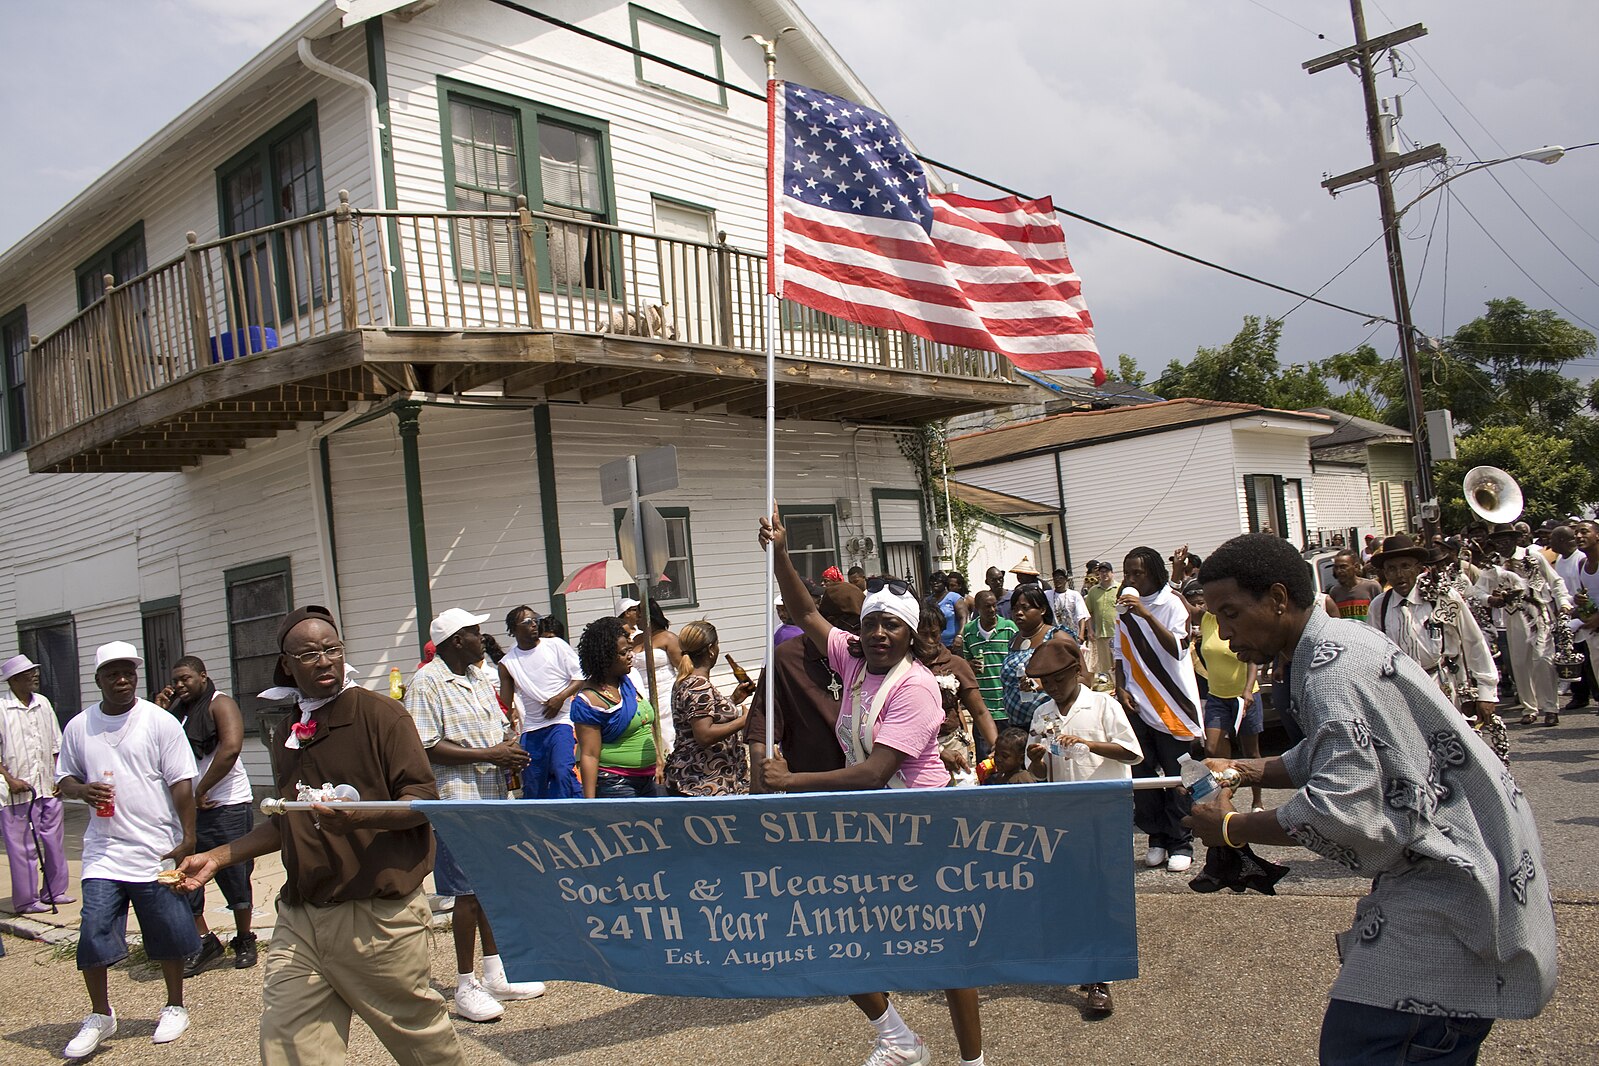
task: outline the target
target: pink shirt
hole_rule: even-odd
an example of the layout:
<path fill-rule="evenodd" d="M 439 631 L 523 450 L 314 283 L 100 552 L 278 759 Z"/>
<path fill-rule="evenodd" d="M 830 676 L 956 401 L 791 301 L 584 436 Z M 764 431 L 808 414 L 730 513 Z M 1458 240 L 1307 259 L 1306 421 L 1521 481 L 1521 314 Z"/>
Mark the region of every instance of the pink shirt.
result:
<path fill-rule="evenodd" d="M 891 693 L 875 723 L 873 741 L 905 754 L 901 772 L 909 788 L 947 787 L 951 778 L 938 753 L 938 731 L 944 719 L 941 693 L 931 672 L 919 663 L 915 663 L 897 690 Z M 865 660 L 852 657 L 848 650 L 849 633 L 836 627 L 830 634 L 827 649 L 829 664 L 839 675 L 846 693 L 850 692 L 858 674 L 866 670 Z M 869 707 L 886 675 L 866 673 L 859 695 L 859 706 Z M 841 708 L 837 731 L 842 743 L 853 727 L 852 715 L 861 708 Z"/>

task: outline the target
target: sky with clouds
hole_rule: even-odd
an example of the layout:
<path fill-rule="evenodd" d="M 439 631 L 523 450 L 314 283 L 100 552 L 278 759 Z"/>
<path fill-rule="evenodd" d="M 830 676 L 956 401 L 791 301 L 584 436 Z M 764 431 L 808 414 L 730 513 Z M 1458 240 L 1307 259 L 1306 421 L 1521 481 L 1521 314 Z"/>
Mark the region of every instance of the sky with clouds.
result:
<path fill-rule="evenodd" d="M 1325 176 L 1369 164 L 1359 83 L 1345 68 L 1308 76 L 1300 63 L 1353 40 L 1344 0 L 995 0 L 799 0 L 803 8 L 925 154 L 1186 251 L 1306 292 L 1325 284 L 1380 235 L 1376 193 L 1359 185 L 1332 199 L 1318 185 Z M 296 0 L 62 0 L 49 4 L 0 3 L 0 38 L 28 42 L 0 65 L 0 141 L 10 148 L 0 175 L 0 247 L 9 246 L 311 8 Z M 1599 141 L 1599 67 L 1590 54 L 1599 34 L 1599 5 L 1589 0 L 1365 0 L 1372 35 L 1422 21 L 1431 34 L 1402 47 L 1397 77 L 1384 66 L 1378 93 L 1402 98 L 1401 134 L 1412 144 L 1443 143 L 1456 162 L 1497 158 L 1540 146 Z M 1479 314 L 1486 299 L 1512 295 L 1580 322 L 1599 323 L 1599 147 L 1547 167 L 1518 161 L 1463 178 L 1405 215 L 1405 250 L 1418 327 L 1441 336 Z M 1232 337 L 1245 314 L 1284 315 L 1298 300 L 1190 264 L 1077 221 L 1065 220 L 1066 233 L 1108 364 L 1125 351 L 1150 371 Z M 1386 356 L 1396 347 L 1392 328 L 1310 305 L 1292 311 L 1281 351 L 1290 362 L 1323 357 L 1369 340 Z M 1323 297 L 1372 313 L 1393 313 L 1379 242 L 1325 289 Z M 1397 183 L 1399 203 L 1412 199 L 1435 175 L 1418 167 Z M 1574 371 L 1599 374 L 1598 359 Z"/>

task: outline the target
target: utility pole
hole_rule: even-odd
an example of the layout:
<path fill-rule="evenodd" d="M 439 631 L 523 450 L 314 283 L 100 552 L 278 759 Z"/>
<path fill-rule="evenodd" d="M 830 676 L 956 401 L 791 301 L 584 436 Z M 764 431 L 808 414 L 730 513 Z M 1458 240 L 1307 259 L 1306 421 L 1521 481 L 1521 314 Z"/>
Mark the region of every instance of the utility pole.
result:
<path fill-rule="evenodd" d="M 1312 74 L 1347 64 L 1357 73 L 1362 83 L 1373 165 L 1325 180 L 1321 184 L 1333 195 L 1346 186 L 1370 179 L 1378 189 L 1389 276 L 1405 377 L 1405 391 L 1417 469 L 1417 500 L 1425 517 L 1423 529 L 1430 535 L 1436 526 L 1434 489 L 1425 429 L 1422 388 L 1399 232 L 1391 176 L 1409 166 L 1443 158 L 1447 152 L 1438 144 L 1403 154 L 1390 153 L 1385 142 L 1374 72 L 1374 59 L 1391 48 L 1426 35 L 1427 29 L 1419 23 L 1375 38 L 1368 38 L 1361 0 L 1351 0 L 1355 45 L 1303 63 L 1306 72 Z"/>

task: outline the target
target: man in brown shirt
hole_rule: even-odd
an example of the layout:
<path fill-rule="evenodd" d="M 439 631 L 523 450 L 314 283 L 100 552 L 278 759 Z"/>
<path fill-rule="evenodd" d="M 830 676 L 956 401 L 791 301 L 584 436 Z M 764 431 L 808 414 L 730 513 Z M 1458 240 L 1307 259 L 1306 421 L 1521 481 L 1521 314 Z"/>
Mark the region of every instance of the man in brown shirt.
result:
<path fill-rule="evenodd" d="M 190 891 L 211 879 L 218 868 L 281 850 L 287 877 L 277 905 L 278 923 L 267 951 L 260 1027 L 262 1066 L 331 1066 L 345 1062 L 350 1015 L 358 1013 L 398 1063 L 425 1066 L 462 1064 L 464 1059 L 441 996 L 430 986 L 429 911 L 421 885 L 433 861 L 432 833 L 424 816 L 410 811 L 353 811 L 333 805 L 272 817 L 239 840 L 184 860 L 179 891 Z M 288 614 L 279 630 L 280 658 L 275 681 L 297 689 L 298 720 L 272 742 L 275 788 L 282 799 L 295 800 L 300 784 L 349 783 L 365 801 L 438 798 L 432 769 L 410 717 L 398 702 L 345 681 L 344 651 L 328 610 L 308 605 Z"/>
<path fill-rule="evenodd" d="M 775 742 L 795 772 L 823 772 L 844 767 L 843 750 L 835 733 L 842 692 L 840 680 L 829 666 L 826 657 L 805 636 L 783 642 L 773 650 L 769 664 L 775 683 L 772 702 Z M 761 671 L 746 727 L 745 739 L 751 750 L 752 792 L 766 792 L 761 770 L 766 754 L 766 707 L 765 686 L 768 682 L 768 670 Z M 858 633 L 863 595 L 852 583 L 842 582 L 828 586 L 819 602 L 822 615 L 835 627 Z"/>

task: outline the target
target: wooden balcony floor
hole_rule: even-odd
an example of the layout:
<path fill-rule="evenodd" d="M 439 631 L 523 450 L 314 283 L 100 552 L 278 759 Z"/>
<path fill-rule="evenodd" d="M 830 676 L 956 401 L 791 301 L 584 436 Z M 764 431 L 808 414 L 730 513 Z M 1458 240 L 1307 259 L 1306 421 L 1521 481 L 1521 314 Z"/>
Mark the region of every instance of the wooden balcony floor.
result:
<path fill-rule="evenodd" d="M 171 471 L 196 465 L 204 456 L 225 454 L 303 423 L 319 421 L 364 400 L 378 400 L 396 392 L 458 393 L 499 383 L 507 396 L 669 410 L 723 409 L 734 415 L 760 417 L 765 411 L 764 355 L 633 336 L 552 331 L 441 331 L 411 328 L 353 330 L 211 366 L 29 447 L 29 466 L 34 472 Z M 973 379 L 879 366 L 779 356 L 777 364 L 776 408 L 779 418 L 912 424 L 1020 401 L 1027 387 L 1015 382 Z"/>

